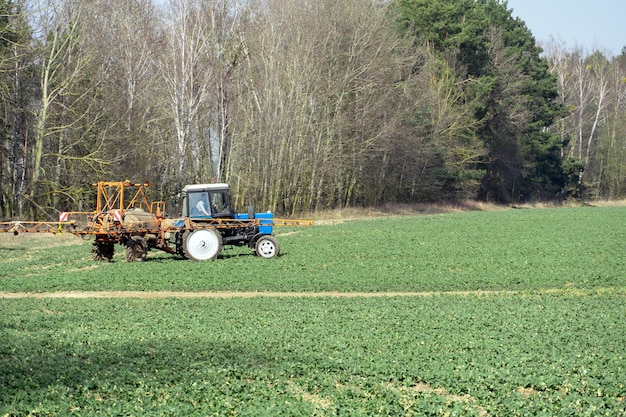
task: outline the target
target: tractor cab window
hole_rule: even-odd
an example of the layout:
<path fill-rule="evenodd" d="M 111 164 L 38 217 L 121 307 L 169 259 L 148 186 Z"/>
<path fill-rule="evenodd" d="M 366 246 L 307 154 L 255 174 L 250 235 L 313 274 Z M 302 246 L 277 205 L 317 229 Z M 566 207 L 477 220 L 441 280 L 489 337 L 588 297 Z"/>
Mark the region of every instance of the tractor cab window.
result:
<path fill-rule="evenodd" d="M 229 195 L 227 191 L 215 191 L 211 193 L 211 209 L 213 217 L 227 217 L 231 215 L 230 208 L 229 199 Z"/>
<path fill-rule="evenodd" d="M 194 192 L 192 193 L 188 193 L 187 198 L 189 206 L 189 213 L 190 217 L 211 217 L 211 210 L 209 202 L 208 193 L 206 192 Z"/>

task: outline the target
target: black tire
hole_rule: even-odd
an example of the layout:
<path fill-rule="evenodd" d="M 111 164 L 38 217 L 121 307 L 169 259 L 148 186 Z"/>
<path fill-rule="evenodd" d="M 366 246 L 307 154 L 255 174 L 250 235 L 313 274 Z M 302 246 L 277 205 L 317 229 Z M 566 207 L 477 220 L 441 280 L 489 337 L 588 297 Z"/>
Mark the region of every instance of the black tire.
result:
<path fill-rule="evenodd" d="M 114 254 L 114 244 L 110 242 L 106 242 L 94 241 L 92 248 L 92 256 L 95 261 L 111 262 L 113 258 Z"/>
<path fill-rule="evenodd" d="M 183 258 L 187 259 L 187 257 L 184 250 L 185 243 L 184 243 L 190 233 L 190 232 L 186 230 L 187 231 L 181 231 L 177 232 L 175 237 L 176 253 L 183 257 Z"/>
<path fill-rule="evenodd" d="M 256 255 L 264 258 L 269 259 L 278 256 L 280 251 L 280 247 L 278 241 L 274 237 L 269 235 L 266 235 L 259 238 L 256 242 L 254 251 Z"/>
<path fill-rule="evenodd" d="M 144 238 L 140 236 L 135 236 L 130 240 L 128 242 L 126 248 L 126 258 L 128 262 L 142 262 L 146 260 L 147 254 L 147 244 Z"/>

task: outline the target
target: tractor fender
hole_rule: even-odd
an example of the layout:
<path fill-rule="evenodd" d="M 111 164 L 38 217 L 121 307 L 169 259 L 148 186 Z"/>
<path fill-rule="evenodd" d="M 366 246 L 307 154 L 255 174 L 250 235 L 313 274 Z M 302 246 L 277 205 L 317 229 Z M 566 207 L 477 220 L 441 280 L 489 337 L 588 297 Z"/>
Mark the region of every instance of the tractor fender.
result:
<path fill-rule="evenodd" d="M 256 243 L 261 237 L 269 235 L 265 233 L 256 233 L 250 240 L 248 244 L 251 249 L 254 249 L 256 245 Z"/>

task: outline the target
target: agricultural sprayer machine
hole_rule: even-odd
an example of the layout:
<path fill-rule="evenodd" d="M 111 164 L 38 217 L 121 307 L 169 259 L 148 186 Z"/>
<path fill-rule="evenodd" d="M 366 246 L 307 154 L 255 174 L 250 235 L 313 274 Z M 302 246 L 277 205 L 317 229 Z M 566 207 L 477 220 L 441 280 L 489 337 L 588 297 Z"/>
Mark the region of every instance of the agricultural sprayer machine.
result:
<path fill-rule="evenodd" d="M 149 250 L 156 249 L 198 261 L 215 259 L 220 253 L 224 245 L 247 246 L 257 255 L 267 259 L 279 255 L 280 246 L 273 234 L 273 226 L 310 226 L 313 222 L 309 220 L 276 219 L 271 212 L 257 213 L 250 207 L 247 213 L 236 213 L 231 206 L 231 196 L 228 184 L 220 183 L 187 185 L 182 190 L 182 212 L 179 218 L 167 218 L 164 201 L 148 201 L 145 190 L 150 183 L 118 182 L 100 182 L 93 184 L 97 188 L 96 209 L 92 212 L 60 212 L 58 222 L 44 222 L 18 221 L 0 222 L 0 232 L 23 233 L 51 233 L 68 232 L 85 238 L 94 237 L 92 252 L 94 260 L 112 261 L 115 245 L 125 246 L 126 259 L 131 262 L 145 260 Z"/>

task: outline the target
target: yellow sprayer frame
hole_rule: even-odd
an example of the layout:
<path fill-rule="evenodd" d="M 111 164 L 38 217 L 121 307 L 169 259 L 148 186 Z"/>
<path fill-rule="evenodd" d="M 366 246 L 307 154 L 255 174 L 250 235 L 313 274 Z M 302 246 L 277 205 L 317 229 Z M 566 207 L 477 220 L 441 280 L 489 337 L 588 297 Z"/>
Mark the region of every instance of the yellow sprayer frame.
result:
<path fill-rule="evenodd" d="M 149 202 L 145 194 L 144 188 L 150 186 L 150 182 L 140 183 L 134 183 L 127 180 L 119 182 L 101 181 L 90 185 L 97 187 L 96 207 L 93 212 L 66 212 L 74 217 L 81 216 L 90 218 L 86 228 L 79 228 L 75 221 L 44 222 L 40 221 L 13 221 L 0 223 L 0 232 L 8 232 L 16 234 L 23 232 L 32 233 L 57 233 L 65 229 L 75 234 L 96 234 L 109 232 L 115 225 L 113 219 L 113 212 L 119 212 L 120 217 L 124 216 L 129 209 L 140 208 L 158 218 L 165 218 L 165 202 L 161 201 Z M 135 188 L 134 192 L 127 195 L 127 187 Z M 126 201 L 127 196 L 131 197 Z"/>
<path fill-rule="evenodd" d="M 128 210 L 134 208 L 141 208 L 146 211 L 151 213 L 158 217 L 164 217 L 165 213 L 165 202 L 159 201 L 150 203 L 147 199 L 143 188 L 151 186 L 149 182 L 141 183 L 131 183 L 130 181 L 116 182 L 108 182 L 102 181 L 91 185 L 98 187 L 97 188 L 96 213 L 109 212 L 109 211 L 120 210 L 123 214 Z M 135 192 L 125 205 L 125 187 L 132 187 L 136 188 Z"/>

